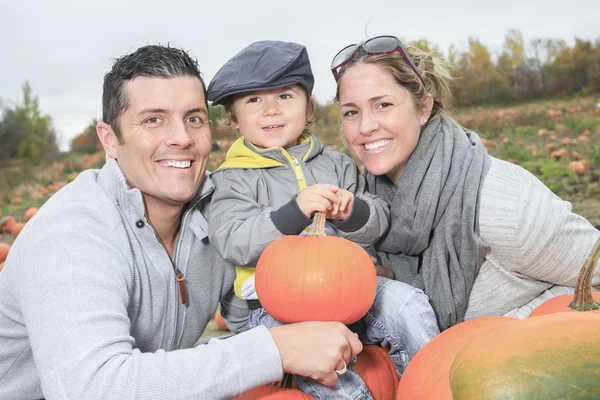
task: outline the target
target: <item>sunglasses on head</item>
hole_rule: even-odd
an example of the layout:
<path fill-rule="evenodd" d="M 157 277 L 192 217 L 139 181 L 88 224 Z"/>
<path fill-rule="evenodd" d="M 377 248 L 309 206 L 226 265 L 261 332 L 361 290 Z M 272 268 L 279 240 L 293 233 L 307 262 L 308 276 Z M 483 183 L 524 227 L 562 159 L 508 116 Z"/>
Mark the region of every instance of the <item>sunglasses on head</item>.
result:
<path fill-rule="evenodd" d="M 407 51 L 399 39 L 394 36 L 385 35 L 374 37 L 362 43 L 349 45 L 339 51 L 333 59 L 331 65 L 331 70 L 336 81 L 339 79 L 339 72 L 341 68 L 360 53 L 364 53 L 369 55 L 390 54 L 396 51 L 400 52 L 404 59 L 410 66 L 425 87 L 425 82 Z"/>

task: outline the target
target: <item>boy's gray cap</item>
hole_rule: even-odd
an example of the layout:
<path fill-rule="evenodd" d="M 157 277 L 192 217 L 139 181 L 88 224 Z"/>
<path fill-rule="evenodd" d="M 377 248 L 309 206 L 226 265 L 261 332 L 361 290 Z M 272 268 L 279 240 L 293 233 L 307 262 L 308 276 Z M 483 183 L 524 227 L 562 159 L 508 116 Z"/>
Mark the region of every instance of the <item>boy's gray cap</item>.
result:
<path fill-rule="evenodd" d="M 309 58 L 305 46 L 296 43 L 276 41 L 260 41 L 251 44 L 239 52 L 223 65 L 211 81 L 208 87 L 208 99 L 214 105 L 220 104 L 228 97 L 235 94 L 258 90 L 268 90 L 296 84 L 302 85 L 310 97 L 312 92 L 314 81 Z"/>

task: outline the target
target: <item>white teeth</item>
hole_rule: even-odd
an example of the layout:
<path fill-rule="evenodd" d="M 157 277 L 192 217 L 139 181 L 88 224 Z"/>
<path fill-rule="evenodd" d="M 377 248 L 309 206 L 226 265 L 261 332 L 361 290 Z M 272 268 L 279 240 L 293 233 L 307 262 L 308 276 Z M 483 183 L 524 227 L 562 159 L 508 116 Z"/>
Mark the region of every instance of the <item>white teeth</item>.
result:
<path fill-rule="evenodd" d="M 283 125 L 268 125 L 270 126 L 266 126 L 262 129 L 277 129 L 283 127 Z"/>
<path fill-rule="evenodd" d="M 367 143 L 364 145 L 367 150 L 372 150 L 385 146 L 390 143 L 391 143 L 391 140 L 382 140 L 375 142 L 371 143 Z"/>
<path fill-rule="evenodd" d="M 164 166 L 170 167 L 181 168 L 189 168 L 191 164 L 190 160 L 181 161 L 171 160 L 163 160 L 165 161 L 160 161 L 160 164 Z"/>

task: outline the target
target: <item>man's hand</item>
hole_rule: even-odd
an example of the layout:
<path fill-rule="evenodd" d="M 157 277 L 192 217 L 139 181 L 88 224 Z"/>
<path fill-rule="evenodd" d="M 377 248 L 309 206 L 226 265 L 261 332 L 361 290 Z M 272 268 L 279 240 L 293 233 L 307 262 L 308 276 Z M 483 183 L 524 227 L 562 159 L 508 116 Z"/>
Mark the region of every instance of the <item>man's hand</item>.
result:
<path fill-rule="evenodd" d="M 348 219 L 353 209 L 353 205 L 355 197 L 353 193 L 345 189 L 340 189 L 335 193 L 336 201 L 332 204 L 332 208 L 326 213 L 326 219 L 334 219 L 343 220 Z"/>
<path fill-rule="evenodd" d="M 338 380 L 336 370 L 344 369 L 344 364 L 349 365 L 356 355 L 362 351 L 362 344 L 355 333 L 351 331 L 344 325 L 338 322 L 324 322 L 313 321 L 290 324 L 271 328 L 270 331 L 280 353 L 283 371 L 312 378 L 328 386 L 334 386 Z"/>
<path fill-rule="evenodd" d="M 328 184 L 316 184 L 307 187 L 301 191 L 296 198 L 296 202 L 303 213 L 309 218 L 317 211 L 325 213 L 332 209 L 333 205 L 337 200 L 336 193 L 340 190 L 337 186 Z"/>

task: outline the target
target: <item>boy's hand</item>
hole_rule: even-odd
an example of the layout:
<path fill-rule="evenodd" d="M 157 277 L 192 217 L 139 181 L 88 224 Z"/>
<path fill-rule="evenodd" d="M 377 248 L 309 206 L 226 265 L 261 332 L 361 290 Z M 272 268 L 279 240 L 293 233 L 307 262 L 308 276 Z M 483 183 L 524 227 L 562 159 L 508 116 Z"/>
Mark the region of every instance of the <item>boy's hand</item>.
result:
<path fill-rule="evenodd" d="M 316 184 L 307 187 L 301 191 L 296 198 L 296 202 L 303 213 L 310 219 L 315 211 L 326 213 L 333 207 L 333 203 L 337 202 L 336 192 L 340 190 L 337 186 L 328 184 Z"/>
<path fill-rule="evenodd" d="M 355 197 L 353 193 L 345 189 L 340 189 L 335 193 L 336 201 L 332 204 L 332 208 L 327 212 L 326 217 L 328 219 L 334 219 L 343 220 L 347 219 L 350 215 L 353 209 L 353 205 Z"/>

